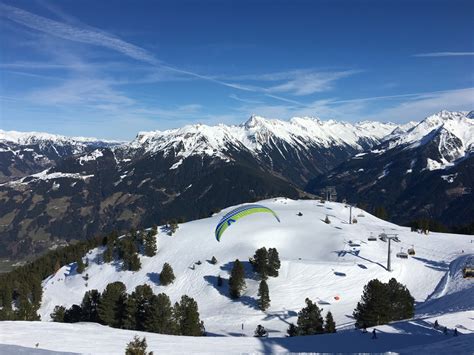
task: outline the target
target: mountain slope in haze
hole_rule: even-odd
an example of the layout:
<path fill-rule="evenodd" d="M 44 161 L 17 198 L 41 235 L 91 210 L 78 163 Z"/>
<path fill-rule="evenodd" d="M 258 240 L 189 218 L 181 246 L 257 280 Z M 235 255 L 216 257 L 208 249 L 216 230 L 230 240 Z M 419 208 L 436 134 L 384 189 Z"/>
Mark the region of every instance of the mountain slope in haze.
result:
<path fill-rule="evenodd" d="M 461 333 L 472 334 L 472 281 L 462 278 L 461 269 L 473 251 L 469 236 L 432 233 L 427 236 L 376 218 L 368 213 L 357 208 L 352 210 L 359 220 L 358 224 L 348 224 L 349 208 L 343 204 L 327 202 L 323 204 L 313 201 L 296 201 L 284 198 L 278 198 L 258 202 L 275 211 L 281 220 L 280 224 L 269 214 L 254 214 L 243 218 L 226 230 L 220 242 L 215 241 L 214 230 L 221 217 L 236 206 L 230 207 L 208 218 L 181 224 L 171 237 L 160 227 L 157 235 L 158 253 L 153 257 L 140 256 L 142 268 L 137 272 L 121 271 L 121 262 L 102 263 L 103 246 L 83 255 L 88 264 L 84 272 L 89 275 L 87 282 L 76 271 L 75 262 L 65 266 L 43 281 L 43 300 L 39 313 L 45 322 L 56 305 L 70 306 L 79 303 L 87 290 L 95 289 L 102 291 L 109 282 L 122 281 L 130 294 L 137 285 L 146 283 L 157 293 L 164 292 L 170 296 L 172 303 L 186 293 L 197 301 L 201 318 L 210 336 L 200 339 L 171 337 L 142 333 L 149 339 L 160 339 L 160 344 L 172 344 L 179 347 L 180 338 L 187 343 L 186 349 L 198 346 L 224 346 L 226 337 L 238 352 L 258 348 L 263 343 L 248 344 L 258 323 L 270 331 L 271 342 L 266 346 L 282 351 L 292 344 L 281 343 L 289 323 L 296 323 L 297 313 L 303 306 L 306 296 L 316 302 L 326 312 L 331 311 L 338 326 L 338 335 L 319 335 L 303 347 L 293 346 L 285 349 L 295 351 L 385 351 L 443 341 L 447 337 L 431 327 L 436 318 L 442 326 L 457 327 Z M 374 347 L 370 337 L 353 331 L 354 319 L 350 316 L 361 296 L 364 285 L 375 278 L 385 282 L 393 277 L 406 285 L 417 302 L 415 320 L 377 327 L 382 348 Z M 268 278 L 271 304 L 265 313 L 257 308 L 258 281 L 247 261 L 259 247 L 277 247 L 281 261 L 279 276 Z M 228 280 L 233 261 L 237 258 L 244 262 L 247 287 L 241 299 L 233 300 L 228 297 Z M 392 272 L 386 271 L 387 243 L 380 240 L 368 241 L 366 237 L 384 232 L 398 234 L 400 242 L 392 242 Z M 159 273 L 165 261 L 172 265 L 176 279 L 170 286 L 159 285 Z M 396 259 L 395 255 L 402 247 L 405 251 L 410 247 L 414 247 L 416 255 L 407 259 Z M 121 339 L 132 334 L 125 331 L 106 328 L 112 339 L 114 334 Z M 14 344 L 26 344 L 9 331 L 7 337 Z M 61 325 L 68 329 L 80 330 L 81 324 Z M 71 346 L 49 348 L 64 351 L 75 351 Z M 225 281 L 222 287 L 217 286 L 218 274 Z M 209 262 L 213 255 L 219 262 L 215 265 Z M 55 327 L 55 324 L 37 326 L 41 328 Z M 326 216 L 330 218 L 331 224 L 323 223 Z M 394 334 L 392 343 L 386 333 Z M 51 345 L 51 340 L 44 339 L 44 343 Z M 243 334 L 248 337 L 228 337 Z M 86 347 L 78 344 L 77 351 Z M 94 326 L 96 333 L 102 326 Z M 428 336 L 419 339 L 420 333 Z"/>
<path fill-rule="evenodd" d="M 91 151 L 100 147 L 112 147 L 120 143 L 118 142 L 98 140 L 94 138 L 74 137 L 68 137 L 46 133 L 32 132 L 21 132 L 0 130 L 0 183 L 16 179 L 39 172 L 54 165 L 60 159 L 74 155 L 81 154 Z"/>
<path fill-rule="evenodd" d="M 474 197 L 472 189 L 474 185 L 474 126 L 473 113 L 442 111 L 427 118 L 406 132 L 395 132 L 379 145 L 368 151 L 356 155 L 336 168 L 323 178 L 314 180 L 308 184 L 307 190 L 315 193 L 327 185 L 335 185 L 339 195 L 354 203 L 360 203 L 371 207 L 384 206 L 393 220 L 403 224 L 418 218 L 426 218 L 435 219 L 447 225 L 458 225 L 470 222 L 474 213 Z"/>
<path fill-rule="evenodd" d="M 0 185 L 0 256 L 16 257 L 41 251 L 62 239 L 82 239 L 113 230 L 123 231 L 178 217 L 189 219 L 208 216 L 211 211 L 233 204 L 282 195 L 294 198 L 305 195 L 303 188 L 311 177 L 326 172 L 355 153 L 378 143 L 398 126 L 374 122 L 355 124 L 306 118 L 295 118 L 288 122 L 253 116 L 244 124 L 237 126 L 217 126 L 193 125 L 168 131 L 142 132 L 132 142 L 111 147 L 100 147 L 81 154 L 72 154 L 56 161 L 54 165 L 42 171 Z"/>

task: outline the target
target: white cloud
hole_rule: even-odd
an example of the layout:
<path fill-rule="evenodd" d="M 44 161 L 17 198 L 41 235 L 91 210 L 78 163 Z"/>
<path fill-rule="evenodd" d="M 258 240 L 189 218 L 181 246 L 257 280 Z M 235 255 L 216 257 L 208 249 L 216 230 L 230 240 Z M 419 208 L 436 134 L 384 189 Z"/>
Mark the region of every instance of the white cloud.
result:
<path fill-rule="evenodd" d="M 99 79 L 82 78 L 69 80 L 62 84 L 54 87 L 37 89 L 26 95 L 26 99 L 33 103 L 41 105 L 86 105 L 95 106 L 99 108 L 106 107 L 102 105 L 133 105 L 135 101 L 112 88 L 111 83 L 105 80 Z"/>
<path fill-rule="evenodd" d="M 267 88 L 232 82 L 208 75 L 204 75 L 172 66 L 162 62 L 144 48 L 134 45 L 108 33 L 81 24 L 80 27 L 42 17 L 15 7 L 0 3 L 0 16 L 4 16 L 12 21 L 27 27 L 47 34 L 56 37 L 72 41 L 98 46 L 112 50 L 134 59 L 174 73 L 212 82 L 227 87 L 242 91 L 262 93 L 274 99 L 295 104 L 299 102 L 274 94 L 278 93 L 285 93 L 300 96 L 320 92 L 331 89 L 334 82 L 339 79 L 356 73 L 356 71 L 324 72 L 317 72 L 309 70 L 298 70 L 285 72 L 265 74 L 247 78 L 251 80 L 274 81 L 285 81 Z M 64 14 L 60 13 L 62 18 L 68 18 Z M 240 80 L 246 80 L 242 76 Z"/>
<path fill-rule="evenodd" d="M 374 119 L 379 119 L 397 122 L 406 122 L 412 120 L 419 120 L 429 115 L 444 109 L 448 110 L 457 111 L 467 110 L 469 111 L 474 109 L 474 87 L 462 89 L 427 93 L 422 93 L 409 99 L 409 100 L 388 108 L 383 109 L 367 118 Z"/>
<path fill-rule="evenodd" d="M 284 83 L 273 86 L 267 89 L 269 92 L 284 93 L 300 96 L 327 91 L 332 89 L 335 81 L 352 75 L 361 71 L 349 70 L 348 71 L 330 72 L 299 71 L 293 72 L 294 76 Z"/>
<path fill-rule="evenodd" d="M 322 100 L 317 100 L 303 106 L 295 105 L 253 105 L 247 104 L 240 107 L 240 111 L 244 117 L 253 113 L 272 118 L 286 119 L 296 116 L 307 116 L 345 120 L 349 121 L 370 120 L 398 122 L 402 123 L 414 120 L 420 120 L 427 116 L 443 109 L 452 110 L 474 110 L 474 87 L 454 90 L 417 93 L 370 97 L 343 100 L 331 98 Z M 374 102 L 394 100 L 394 104 L 384 104 L 385 108 L 380 109 L 373 106 Z"/>
<path fill-rule="evenodd" d="M 416 57 L 444 57 L 463 56 L 474 56 L 474 52 L 433 52 L 431 53 L 423 53 L 413 55 Z"/>

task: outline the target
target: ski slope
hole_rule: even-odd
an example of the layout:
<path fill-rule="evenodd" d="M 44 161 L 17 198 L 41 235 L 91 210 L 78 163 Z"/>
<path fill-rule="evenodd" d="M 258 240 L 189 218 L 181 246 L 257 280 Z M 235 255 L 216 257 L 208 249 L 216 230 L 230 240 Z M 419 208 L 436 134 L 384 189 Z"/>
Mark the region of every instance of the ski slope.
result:
<path fill-rule="evenodd" d="M 89 266 L 81 276 L 75 272 L 75 264 L 65 266 L 44 282 L 43 302 L 39 312 L 43 321 L 48 319 L 55 305 L 69 306 L 80 302 L 85 292 L 92 289 L 103 290 L 108 283 L 119 281 L 124 283 L 130 293 L 138 285 L 148 283 L 156 293 L 166 292 L 174 303 L 185 293 L 198 301 L 201 317 L 209 333 L 219 335 L 251 335 L 258 324 L 264 325 L 272 336 L 284 336 L 289 322 L 296 322 L 297 313 L 303 306 L 306 297 L 318 302 L 323 309 L 333 313 L 339 329 L 353 326 L 352 312 L 360 298 L 364 286 L 369 280 L 377 278 L 385 282 L 392 277 L 407 285 L 417 302 L 424 302 L 433 294 L 454 260 L 474 250 L 469 236 L 432 233 L 426 236 L 381 220 L 357 208 L 353 208 L 353 214 L 358 220 L 358 224 L 348 224 L 349 210 L 344 204 L 329 202 L 322 204 L 316 201 L 294 201 L 283 197 L 259 202 L 275 211 L 280 216 L 280 224 L 269 214 L 256 214 L 245 217 L 227 229 L 220 242 L 215 241 L 214 230 L 221 217 L 232 208 L 226 209 L 212 217 L 181 224 L 173 237 L 160 228 L 157 235 L 158 253 L 153 257 L 141 257 L 142 267 L 138 272 L 122 271 L 120 263 L 102 264 L 100 256 L 102 251 L 99 247 L 85 256 L 89 261 Z M 269 279 L 271 306 L 265 313 L 256 306 L 258 282 L 247 260 L 261 246 L 278 248 L 282 264 L 279 277 Z M 231 300 L 228 296 L 227 282 L 233 261 L 237 258 L 245 263 L 247 288 L 240 300 Z M 386 271 L 387 243 L 380 240 L 370 242 L 366 240 L 370 233 L 377 235 L 383 232 L 399 234 L 400 243 L 392 242 L 392 272 Z M 159 285 L 159 274 L 165 261 L 172 265 L 177 279 L 167 287 Z M 417 255 L 406 260 L 396 258 L 395 254 L 403 247 L 405 251 L 413 245 Z M 216 287 L 218 274 L 224 279 L 224 287 Z M 215 266 L 208 262 L 214 255 L 219 263 Z M 87 284 L 83 277 L 86 273 L 90 275 Z M 327 214 L 331 224 L 323 223 Z M 470 284 L 463 278 L 460 283 Z M 201 260 L 201 265 L 194 264 Z"/>
<path fill-rule="evenodd" d="M 387 352 L 417 354 L 449 353 L 454 354 L 471 354 L 474 347 L 474 333 L 463 330 L 455 338 L 451 330 L 447 336 L 432 327 L 434 319 L 425 318 L 412 321 L 404 321 L 377 327 L 377 339 L 373 339 L 370 330 L 367 334 L 354 330 L 341 331 L 335 334 L 288 338 L 270 337 L 265 339 L 252 337 L 193 337 L 173 336 L 110 328 L 95 323 L 79 323 L 71 324 L 47 322 L 0 322 L 0 355 L 31 354 L 112 354 L 123 354 L 127 344 L 136 336 L 147 338 L 148 350 L 158 354 L 188 354 L 192 353 L 209 354 L 276 353 L 314 352 L 341 353 L 383 353 Z M 436 318 L 441 326 L 447 325 L 454 319 L 465 321 L 474 314 L 464 312 Z"/>

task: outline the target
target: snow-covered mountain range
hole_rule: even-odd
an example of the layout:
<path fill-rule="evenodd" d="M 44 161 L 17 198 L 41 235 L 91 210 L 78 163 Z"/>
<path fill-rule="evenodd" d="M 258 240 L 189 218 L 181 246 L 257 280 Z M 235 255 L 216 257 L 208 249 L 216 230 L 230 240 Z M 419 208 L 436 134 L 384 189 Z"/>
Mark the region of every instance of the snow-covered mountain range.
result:
<path fill-rule="evenodd" d="M 165 131 L 140 132 L 132 142 L 121 143 L 81 138 L 71 138 L 45 134 L 0 132 L 0 199 L 6 202 L 0 206 L 0 242 L 6 255 L 19 255 L 43 248 L 69 231 L 75 230 L 78 238 L 90 237 L 101 231 L 129 229 L 176 217 L 189 218 L 205 217 L 213 210 L 233 204 L 281 195 L 293 198 L 311 193 L 318 195 L 322 186 L 336 185 L 340 198 L 366 203 L 369 209 L 383 203 L 398 222 L 408 222 L 415 214 L 427 215 L 457 224 L 467 223 L 472 203 L 467 203 L 472 185 L 473 114 L 468 112 L 452 112 L 442 111 L 417 123 L 413 122 L 403 125 L 375 122 L 350 123 L 306 117 L 284 121 L 254 116 L 241 125 L 192 125 Z M 26 238 L 34 241 L 17 244 Z"/>
<path fill-rule="evenodd" d="M 403 133 L 393 132 L 380 144 L 362 153 L 356 155 L 336 168 L 323 178 L 310 182 L 308 189 L 314 192 L 328 184 L 334 185 L 345 196 L 354 202 L 383 205 L 390 209 L 397 221 L 404 222 L 420 217 L 439 218 L 445 223 L 463 224 L 471 221 L 474 214 L 474 207 L 472 189 L 474 185 L 474 113 L 442 111 L 426 118 Z"/>
<path fill-rule="evenodd" d="M 55 165 L 56 161 L 70 156 L 83 154 L 100 147 L 113 147 L 121 142 L 99 140 L 95 138 L 75 137 L 68 137 L 60 135 L 38 132 L 26 132 L 8 131 L 0 130 L 0 183 L 3 182 L 20 178 L 27 175 L 36 173 L 40 171 Z"/>

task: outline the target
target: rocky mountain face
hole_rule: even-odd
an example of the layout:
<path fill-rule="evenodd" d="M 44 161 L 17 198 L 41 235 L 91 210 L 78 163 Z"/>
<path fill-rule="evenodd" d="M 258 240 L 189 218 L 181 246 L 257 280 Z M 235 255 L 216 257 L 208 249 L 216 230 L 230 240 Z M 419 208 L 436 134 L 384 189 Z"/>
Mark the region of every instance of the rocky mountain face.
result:
<path fill-rule="evenodd" d="M 448 225 L 464 224 L 471 221 L 474 214 L 474 196 L 472 190 L 474 183 L 474 113 L 442 111 L 425 119 L 406 132 L 395 132 L 382 143 L 367 151 L 356 155 L 340 165 L 323 178 L 311 180 L 306 189 L 314 193 L 328 185 L 335 186 L 340 197 L 344 197 L 350 202 L 364 204 L 370 207 L 383 206 L 387 209 L 392 220 L 399 223 L 406 223 L 418 218 L 428 218 L 437 220 Z"/>

